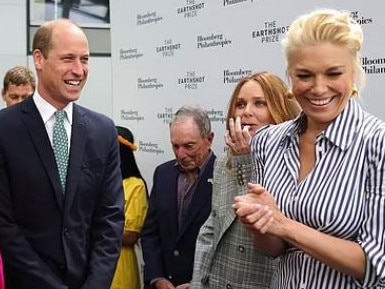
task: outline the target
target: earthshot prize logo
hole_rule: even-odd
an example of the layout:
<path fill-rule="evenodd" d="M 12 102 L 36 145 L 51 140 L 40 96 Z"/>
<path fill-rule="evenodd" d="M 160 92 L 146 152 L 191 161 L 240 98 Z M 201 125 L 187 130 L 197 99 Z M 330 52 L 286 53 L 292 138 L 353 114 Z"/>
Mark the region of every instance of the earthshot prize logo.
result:
<path fill-rule="evenodd" d="M 196 1 L 194 0 L 186 0 L 186 5 L 181 7 L 178 7 L 177 10 L 177 14 L 179 15 L 183 15 L 185 19 L 186 18 L 196 17 L 198 16 L 198 12 L 205 8 L 205 4 L 204 2 L 196 3 Z"/>
<path fill-rule="evenodd" d="M 174 112 L 172 107 L 165 107 L 163 111 L 159 112 L 157 112 L 157 119 L 161 120 L 164 124 L 170 124 L 174 116 Z"/>
<path fill-rule="evenodd" d="M 164 44 L 155 48 L 156 52 L 156 53 L 160 53 L 163 57 L 173 57 L 175 53 L 175 51 L 179 50 L 181 48 L 181 44 L 180 43 L 174 44 L 171 38 L 166 40 L 164 40 Z"/>
<path fill-rule="evenodd" d="M 156 155 L 163 154 L 165 153 L 164 149 L 162 149 L 160 145 L 157 143 L 150 141 L 139 141 L 139 151 L 147 153 L 156 154 Z M 156 117 L 157 119 L 162 121 L 164 124 L 169 125 L 174 116 L 174 112 L 172 107 L 166 107 L 161 111 L 156 113 Z"/>
<path fill-rule="evenodd" d="M 184 77 L 180 78 L 178 78 L 178 85 L 184 87 L 184 89 L 198 89 L 198 85 L 204 83 L 205 81 L 205 76 L 199 75 L 197 75 L 195 71 L 188 71 Z"/>
<path fill-rule="evenodd" d="M 145 25 L 148 24 L 152 24 L 152 23 L 156 24 L 163 19 L 160 15 L 159 17 L 155 11 L 151 12 L 148 12 L 144 14 L 137 14 L 136 19 L 137 26 Z"/>
<path fill-rule="evenodd" d="M 276 20 L 272 20 L 274 21 L 265 21 L 263 24 L 263 28 L 258 30 L 252 31 L 251 36 L 255 39 L 260 39 L 261 43 L 263 44 L 280 42 L 281 40 L 282 35 L 283 35 L 288 31 L 289 27 L 288 25 L 284 26 L 278 24 Z"/>

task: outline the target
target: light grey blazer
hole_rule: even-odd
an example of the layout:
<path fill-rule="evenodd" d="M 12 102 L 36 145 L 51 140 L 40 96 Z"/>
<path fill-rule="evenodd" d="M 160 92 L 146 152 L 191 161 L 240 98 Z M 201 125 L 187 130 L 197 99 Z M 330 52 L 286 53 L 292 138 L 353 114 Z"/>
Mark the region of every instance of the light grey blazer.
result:
<path fill-rule="evenodd" d="M 247 289 L 256 289 L 269 288 L 278 261 L 264 255 L 257 250 L 247 228 L 237 219 L 232 206 L 235 196 L 247 193 L 247 183 L 254 178 L 255 173 L 250 155 L 244 156 L 230 157 L 231 167 L 227 165 L 229 158 L 226 154 L 217 159 L 214 169 L 212 204 L 212 211 L 208 219 L 201 228 L 197 241 L 195 254 L 193 276 L 190 289 L 221 289 L 225 288 L 230 289 L 238 288 Z"/>

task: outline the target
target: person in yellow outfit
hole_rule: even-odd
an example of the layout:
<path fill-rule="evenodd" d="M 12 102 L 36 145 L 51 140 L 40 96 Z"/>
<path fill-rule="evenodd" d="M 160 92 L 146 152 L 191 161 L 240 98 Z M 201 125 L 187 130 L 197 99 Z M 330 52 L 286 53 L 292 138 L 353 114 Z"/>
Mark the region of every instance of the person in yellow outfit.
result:
<path fill-rule="evenodd" d="M 133 153 L 137 148 L 134 144 L 134 140 L 133 135 L 129 129 L 117 125 L 119 148 L 120 146 L 121 169 L 122 174 L 125 199 L 125 223 L 123 235 L 123 244 L 112 284 L 111 289 L 141 289 L 139 270 L 137 257 L 135 251 L 135 246 L 140 236 L 148 206 L 148 197 L 146 184 L 142 176 L 138 167 Z"/>

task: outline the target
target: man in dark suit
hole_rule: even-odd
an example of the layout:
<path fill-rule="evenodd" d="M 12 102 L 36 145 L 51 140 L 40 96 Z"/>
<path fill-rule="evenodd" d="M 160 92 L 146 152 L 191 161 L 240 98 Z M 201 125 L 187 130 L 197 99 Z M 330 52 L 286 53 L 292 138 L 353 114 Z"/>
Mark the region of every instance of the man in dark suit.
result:
<path fill-rule="evenodd" d="M 123 195 L 118 148 L 117 135 L 114 123 L 109 118 L 75 104 L 87 79 L 89 51 L 87 38 L 80 28 L 68 20 L 56 20 L 44 24 L 36 31 L 33 42 L 33 57 L 38 79 L 38 87 L 34 95 L 23 102 L 0 111 L 0 247 L 3 257 L 7 289 L 109 289 L 120 250 L 124 218 L 123 211 Z M 62 136 L 68 149 L 62 151 L 61 159 L 56 158 L 55 139 L 55 127 L 57 120 L 57 111 L 64 113 Z M 64 158 L 68 164 L 64 168 L 63 177 L 63 166 L 57 166 Z"/>
<path fill-rule="evenodd" d="M 150 204 L 141 239 L 143 257 L 145 265 L 144 270 L 144 280 L 147 286 L 159 289 L 187 288 L 192 277 L 193 263 L 196 239 L 200 228 L 207 218 L 211 210 L 211 201 L 213 166 L 215 157 L 211 149 L 214 135 L 211 129 L 210 120 L 205 112 L 201 108 L 183 107 L 177 111 L 170 125 L 170 140 L 176 159 L 169 161 L 158 166 L 155 170 L 153 180 L 153 185 L 150 195 Z"/>
<path fill-rule="evenodd" d="M 29 97 L 33 95 L 36 87 L 36 81 L 32 71 L 28 67 L 24 66 L 15 66 L 7 71 L 4 76 L 3 81 L 2 97 L 5 102 L 7 107 L 17 104 Z M 2 259 L 0 253 L 0 289 L 4 289 L 5 287 L 3 269 L 3 264 Z"/>

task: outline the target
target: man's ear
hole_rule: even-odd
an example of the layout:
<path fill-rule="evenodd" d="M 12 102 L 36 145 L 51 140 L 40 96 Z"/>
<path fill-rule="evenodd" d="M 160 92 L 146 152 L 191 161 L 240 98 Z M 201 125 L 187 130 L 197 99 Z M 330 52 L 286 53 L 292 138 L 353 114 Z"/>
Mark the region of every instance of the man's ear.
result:
<path fill-rule="evenodd" d="M 44 59 L 44 57 L 41 51 L 39 50 L 41 49 L 35 49 L 33 52 L 33 58 L 36 71 L 37 70 L 41 69 L 42 62 Z"/>
<path fill-rule="evenodd" d="M 214 132 L 210 132 L 207 138 L 209 141 L 211 145 L 213 142 L 214 136 Z"/>

